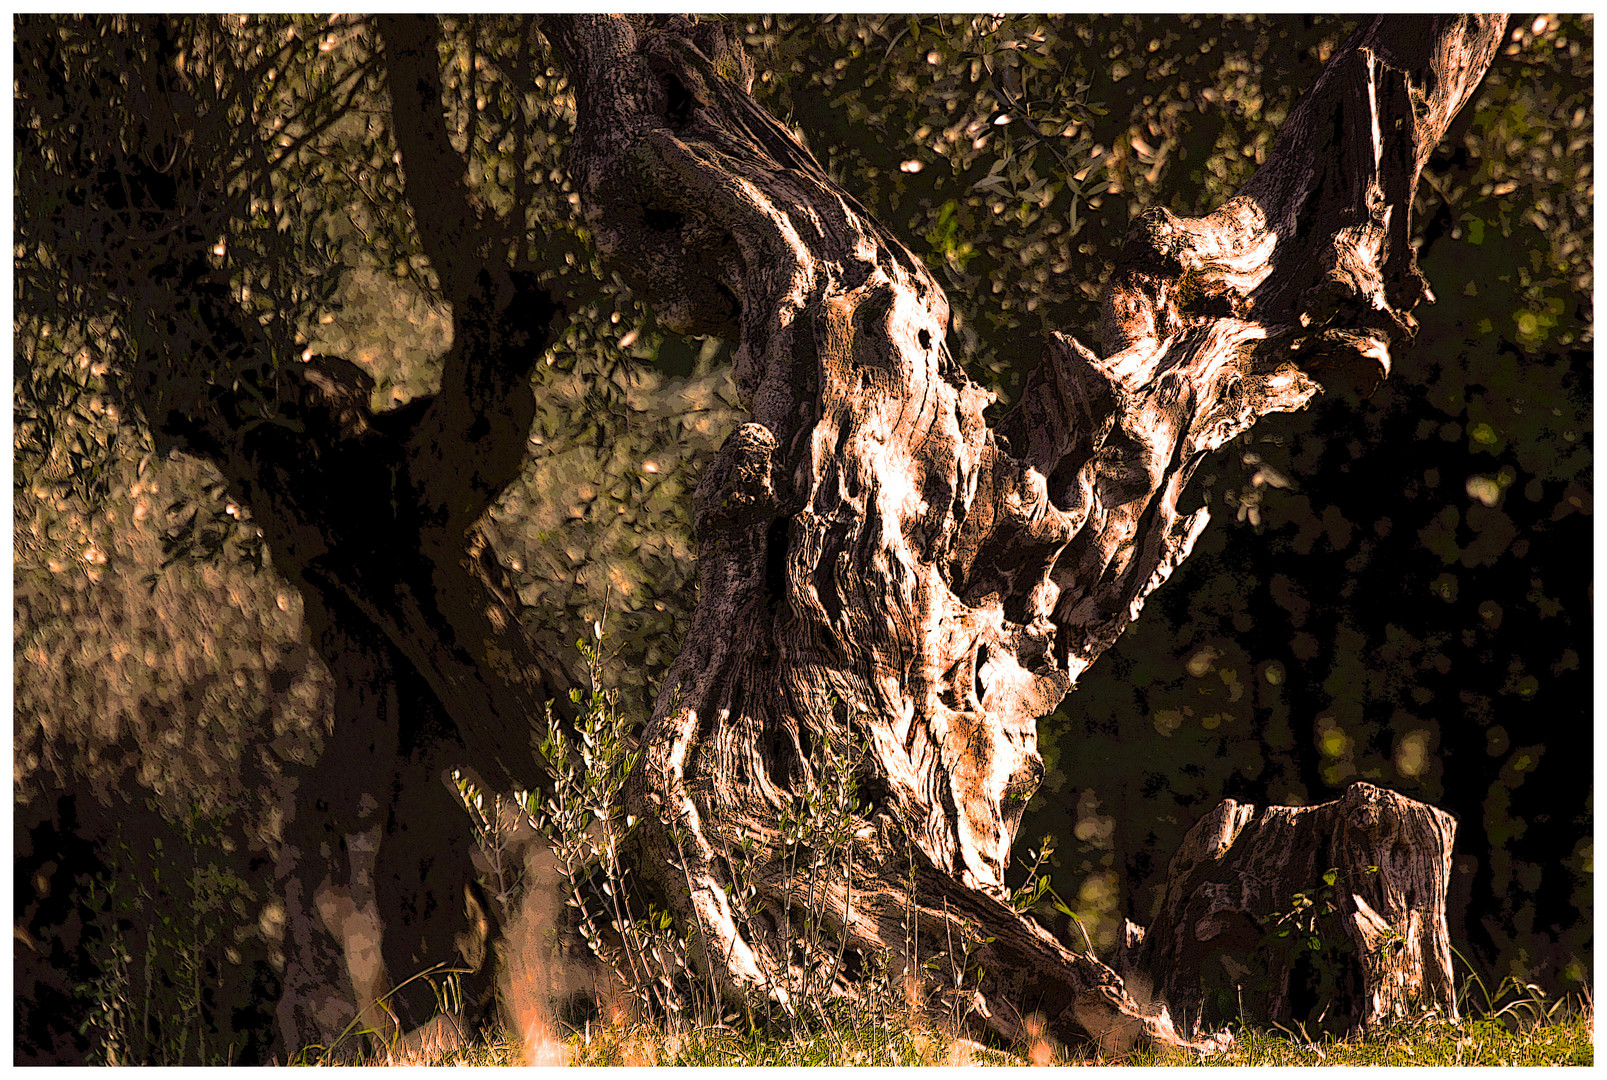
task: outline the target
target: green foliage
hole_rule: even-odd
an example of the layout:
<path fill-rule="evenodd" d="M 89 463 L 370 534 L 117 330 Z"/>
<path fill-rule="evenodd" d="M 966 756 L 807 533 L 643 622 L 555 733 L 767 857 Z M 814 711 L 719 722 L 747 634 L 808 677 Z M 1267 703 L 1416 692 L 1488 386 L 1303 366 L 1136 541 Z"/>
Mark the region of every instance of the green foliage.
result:
<path fill-rule="evenodd" d="M 1027 851 L 1024 865 L 1025 879 L 1022 885 L 1012 890 L 1010 904 L 1019 913 L 1035 912 L 1040 919 L 1048 921 L 1046 917 L 1051 911 L 1063 916 L 1077 930 L 1089 956 L 1096 956 L 1095 946 L 1083 920 L 1053 888 L 1051 876 L 1044 868 L 1052 863 L 1056 844 L 1053 836 L 1045 835 L 1041 840 L 1037 849 Z"/>
<path fill-rule="evenodd" d="M 169 408 L 193 409 L 212 385 L 251 390 L 261 357 L 218 348 L 212 340 L 192 340 L 196 324 L 173 277 L 175 267 L 209 259 L 244 309 L 258 316 L 273 362 L 288 363 L 303 352 L 307 328 L 333 296 L 341 268 L 327 198 L 339 172 L 325 156 L 363 127 L 353 103 L 378 94 L 380 67 L 365 24 L 295 18 L 246 19 L 199 16 L 164 23 L 134 16 L 21 20 L 17 99 L 19 153 L 17 232 L 19 391 L 31 417 L 61 412 L 73 388 L 60 377 L 62 364 L 86 361 L 106 377 L 125 419 L 137 422 L 134 403 L 161 422 Z M 128 381 L 154 369 L 164 377 L 129 390 Z M 42 423 L 26 440 L 35 449 L 51 436 Z M 273 418 L 274 403 L 257 393 L 262 420 Z"/>
<path fill-rule="evenodd" d="M 1521 20 L 1464 118 L 1427 166 L 1414 214 L 1421 265 L 1438 299 L 1416 311 L 1422 329 L 1414 345 L 1394 349 L 1395 372 L 1369 400 L 1320 400 L 1305 412 L 1270 420 L 1202 465 L 1195 480 L 1216 521 L 1129 631 L 1080 682 L 1078 692 L 1039 725 L 1048 773 L 1022 827 L 1065 837 L 1056 876 L 1120 879 L 1122 895 L 1104 916 L 1081 908 L 1096 942 L 1111 942 L 1122 913 L 1144 923 L 1153 909 L 1169 858 L 1190 826 L 1221 799 L 1306 806 L 1336 797 L 1353 780 L 1369 780 L 1453 811 L 1459 822 L 1450 898 L 1453 936 L 1488 976 L 1516 975 L 1562 993 L 1585 984 L 1591 965 L 1591 781 L 1586 756 L 1557 752 L 1590 725 L 1586 566 L 1592 546 L 1591 169 L 1591 20 L 1549 16 Z M 1169 160 L 1148 192 L 1175 209 L 1197 209 L 1194 163 L 1237 170 L 1251 159 L 1191 153 L 1184 163 Z M 1244 65 L 1241 88 L 1279 96 L 1277 64 L 1305 63 L 1299 54 Z M 1209 115 L 1191 105 L 1158 110 L 1180 132 L 1210 129 Z M 1520 331 L 1518 315 L 1557 311 L 1543 341 Z M 1233 23 L 1213 29 L 1214 51 L 1233 48 Z M 1156 55 L 1188 55 L 1186 42 Z"/>
<path fill-rule="evenodd" d="M 1137 211 L 1159 201 L 1180 212 L 1204 212 L 1231 195 L 1264 157 L 1290 105 L 1351 26 L 1348 21 L 1205 16 L 865 15 L 763 16 L 749 22 L 749 40 L 761 59 L 756 97 L 791 122 L 832 174 L 894 228 L 946 283 L 954 310 L 955 351 L 971 375 L 1009 401 L 1040 356 L 1046 329 L 1066 330 L 1095 343 L 1097 308 L 1109 262 Z"/>
<path fill-rule="evenodd" d="M 634 714 L 652 711 L 647 689 L 663 680 L 694 607 L 695 566 L 689 499 L 697 477 L 736 420 L 728 369 L 713 367 L 717 346 L 706 348 L 689 376 L 667 377 L 619 348 L 617 342 L 635 334 L 635 326 L 612 341 L 596 341 L 574 328 L 552 356 L 568 365 L 537 369 L 538 414 L 531 438 L 529 465 L 489 513 L 485 526 L 519 581 L 525 629 L 560 653 L 570 625 L 591 623 L 608 611 L 617 655 L 607 674 Z"/>
<path fill-rule="evenodd" d="M 527 829 L 539 834 L 556 857 L 561 903 L 573 912 L 580 938 L 625 992 L 634 1013 L 659 1020 L 689 1017 L 722 1022 L 717 991 L 696 979 L 688 936 L 701 930 L 678 927 L 667 912 L 644 900 L 628 849 L 638 821 L 624 812 L 621 791 L 641 752 L 637 743 L 640 725 L 620 704 L 620 691 L 606 686 L 601 650 L 606 637 L 601 619 L 593 623 L 592 641 L 580 638 L 574 643 L 585 663 L 590 690 L 572 689 L 571 700 L 580 709 L 572 736 L 553 718 L 549 704 L 540 752 L 551 768 L 551 787 L 545 795 L 520 790 L 507 797 L 494 794 L 488 810 L 486 794 L 460 773 L 454 777 L 469 813 L 478 848 L 477 866 L 484 872 L 505 926 L 510 924 L 527 890 L 536 886 L 527 880 L 522 863 L 528 856 Z M 553 927 L 521 927 L 518 932 L 551 935 Z"/>
<path fill-rule="evenodd" d="M 193 806 L 175 845 L 165 849 L 161 837 L 135 847 L 118 835 L 105 871 L 90 881 L 85 905 L 93 917 L 89 928 L 100 977 L 75 988 L 86 1009 L 78 1031 L 91 1037 L 95 1064 L 212 1065 L 231 1063 L 239 1047 L 228 1039 L 229 1026 L 214 1015 L 215 981 L 228 966 L 224 952 L 234 953 L 233 917 L 258 898 L 257 890 L 232 869 L 214 846 L 227 843 L 225 823 Z"/>
<path fill-rule="evenodd" d="M 178 829 L 194 806 L 211 815 L 229 806 L 240 808 L 247 833 L 262 829 L 284 764 L 317 756 L 331 702 L 326 674 L 301 639 L 300 600 L 288 584 L 233 562 L 180 562 L 162 570 L 169 517 L 162 512 L 176 492 L 205 499 L 216 475 L 192 462 L 158 462 L 143 472 L 123 463 L 114 475 L 115 501 L 98 512 L 49 487 L 16 499 L 14 603 L 17 800 L 26 801 L 82 783 L 108 801 L 153 802 Z"/>
<path fill-rule="evenodd" d="M 890 956 L 855 956 L 857 995 L 849 999 L 838 994 L 848 943 L 836 931 L 853 899 L 849 853 L 864 809 L 858 798 L 856 759 L 864 748 L 817 739 L 808 758 L 806 780 L 777 819 L 776 835 L 763 846 L 750 834 L 732 838 L 725 862 L 731 874 L 726 887 L 740 928 L 752 941 L 779 940 L 786 949 L 765 988 L 745 1004 L 746 1035 L 697 957 L 707 955 L 712 943 L 703 924 L 685 925 L 643 899 L 630 842 L 638 822 L 623 810 L 622 787 L 639 757 L 639 727 L 620 706 L 620 693 L 606 685 L 603 623 L 575 643 L 586 664 L 590 689 L 570 691 L 579 713 L 571 735 L 549 715 L 540 750 L 551 766 L 552 786 L 544 797 L 526 791 L 490 798 L 462 773 L 454 775 L 480 851 L 476 860 L 507 927 L 532 884 L 521 864 L 529 852 L 527 830 L 538 832 L 557 859 L 560 897 L 586 947 L 626 993 L 634 1019 L 706 1040 L 702 1051 L 718 1059 L 744 1040 L 756 1046 L 785 1031 L 797 1048 L 815 1046 L 825 1038 L 840 1057 L 869 1037 L 869 1060 L 896 1063 L 917 1052 L 918 1044 L 886 1035 L 890 1023 L 905 1014 L 946 1007 L 951 1031 L 967 1026 L 984 973 L 973 957 L 982 940 L 968 920 L 948 927 L 941 942 L 920 942 L 913 908 L 905 914 L 906 950 L 916 969 L 894 970 Z M 656 1029 L 626 1025 L 580 1057 L 590 1063 L 609 1063 L 620 1046 Z M 771 911 L 754 881 L 761 864 L 766 875 L 778 875 L 788 899 Z M 685 869 L 685 835 L 672 834 L 679 866 Z M 512 998 L 528 997 L 531 988 L 509 985 Z M 914 848 L 906 838 L 913 888 Z M 515 929 L 551 935 L 554 927 Z M 1036 894 L 1052 896 L 1044 880 Z"/>
<path fill-rule="evenodd" d="M 1268 939 L 1292 942 L 1296 947 L 1312 953 L 1321 953 L 1324 948 L 1324 937 L 1328 939 L 1328 953 L 1334 953 L 1336 944 L 1331 934 L 1332 924 L 1328 925 L 1329 933 L 1319 932 L 1319 924 L 1332 918 L 1338 912 L 1336 886 L 1339 875 L 1337 868 L 1331 868 L 1323 874 L 1320 882 L 1309 895 L 1305 892 L 1297 892 L 1292 895 L 1289 909 L 1265 917 L 1263 921 Z"/>
<path fill-rule="evenodd" d="M 316 756 L 325 733 L 331 687 L 302 640 L 299 599 L 284 583 L 231 562 L 178 562 L 162 573 L 154 592 L 144 583 L 162 568 L 165 507 L 175 491 L 204 491 L 208 476 L 194 463 L 156 460 L 141 474 L 134 463 L 117 462 L 107 505 L 91 514 L 74 495 L 42 484 L 17 496 L 14 523 L 14 806 L 19 847 L 34 832 L 28 871 L 19 857 L 16 922 L 34 943 L 23 950 L 88 990 L 72 1002 L 39 994 L 33 1013 L 83 1037 L 91 1054 L 132 1062 L 215 1063 L 253 1059 L 266 1049 L 282 910 L 266 889 L 265 857 L 278 835 L 277 807 L 285 768 Z M 64 853 L 51 830 L 71 829 L 76 843 Z M 61 797 L 75 793 L 77 817 L 62 818 Z M 18 964 L 19 993 L 33 993 L 27 967 Z"/>
<path fill-rule="evenodd" d="M 580 932 L 594 955 L 608 966 L 645 1015 L 659 1017 L 678 1014 L 686 1008 L 684 977 L 692 972 L 684 936 L 673 933 L 669 917 L 649 906 L 644 911 L 632 901 L 639 893 L 623 849 L 637 822 L 623 810 L 620 792 L 641 751 L 634 748 L 637 725 L 618 709 L 618 693 L 604 688 L 599 651 L 604 639 L 602 622 L 593 623 L 594 641 L 577 640 L 576 646 L 586 662 L 591 684 L 589 695 L 575 688 L 570 699 L 581 708 L 574 740 L 554 721 L 549 707 L 541 754 L 552 767 L 552 789 L 544 799 L 527 792 L 516 795 L 534 824 L 553 846 L 565 884 L 564 902 L 578 912 Z"/>

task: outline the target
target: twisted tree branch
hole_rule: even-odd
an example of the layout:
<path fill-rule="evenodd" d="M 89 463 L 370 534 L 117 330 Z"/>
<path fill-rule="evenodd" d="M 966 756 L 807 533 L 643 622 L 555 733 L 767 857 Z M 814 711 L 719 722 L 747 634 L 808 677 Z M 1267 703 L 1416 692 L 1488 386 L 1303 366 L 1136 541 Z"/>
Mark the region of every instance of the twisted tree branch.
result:
<path fill-rule="evenodd" d="M 668 321 L 694 331 L 739 335 L 734 374 L 754 419 L 730 438 L 698 488 L 700 608 L 647 731 L 644 757 L 627 791 L 650 850 L 688 856 L 663 883 L 695 925 L 711 928 L 710 962 L 730 997 L 777 996 L 796 944 L 727 891 L 739 836 L 775 845 L 773 822 L 812 781 L 817 741 L 864 747 L 858 774 L 869 799 L 841 920 L 851 948 L 902 954 L 897 917 L 951 926 L 963 910 L 991 937 L 980 1009 L 995 1030 L 1014 1035 L 1024 1015 L 1048 1003 L 1055 1032 L 1181 1042 L 1164 1011 L 1138 1005 L 1104 964 L 1066 948 L 1003 903 L 1005 868 L 1022 810 L 1042 775 L 1035 728 L 1187 554 L 1208 517 L 1178 505 L 1199 460 L 1267 413 L 1297 409 L 1346 368 L 1386 372 L 1390 345 L 1412 333 L 1409 311 L 1423 293 L 1408 244 L 1410 199 L 1419 168 L 1495 53 L 1503 22 L 1483 16 L 1377 20 L 1340 50 L 1289 122 L 1272 158 L 1240 195 L 1203 220 L 1150 209 L 1134 225 L 1106 298 L 1102 354 L 1056 334 L 1018 405 L 992 430 L 982 415 L 990 401 L 947 352 L 947 299 L 925 268 L 747 96 L 735 38 L 722 23 L 549 17 L 542 25 L 568 56 L 580 113 L 570 166 L 600 248 Z M 915 891 L 889 877 L 888 836 L 905 836 L 921 874 Z M 780 869 L 756 872 L 771 909 L 793 902 Z"/>

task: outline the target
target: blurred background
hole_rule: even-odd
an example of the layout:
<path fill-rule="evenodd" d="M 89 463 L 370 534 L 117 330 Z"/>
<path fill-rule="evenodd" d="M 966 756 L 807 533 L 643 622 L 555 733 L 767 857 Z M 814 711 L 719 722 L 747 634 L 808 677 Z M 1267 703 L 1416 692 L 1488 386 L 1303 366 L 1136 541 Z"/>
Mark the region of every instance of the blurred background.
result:
<path fill-rule="evenodd" d="M 1215 521 L 1137 622 L 1039 729 L 1048 774 L 1024 821 L 1017 857 L 1051 834 L 1054 885 L 1107 950 L 1124 915 L 1145 924 L 1182 833 L 1223 798 L 1307 806 L 1364 779 L 1447 809 L 1459 820 L 1451 892 L 1452 942 L 1482 979 L 1520 976 L 1557 995 L 1585 986 L 1592 970 L 1592 24 L 1589 16 L 1517 16 L 1502 55 L 1426 171 L 1414 208 L 1422 268 L 1437 296 L 1387 382 L 1365 401 L 1338 395 L 1264 422 L 1205 464 L 1194 482 Z M 270 1055 L 283 914 L 270 890 L 280 801 L 298 766 L 316 760 L 330 726 L 328 673 L 303 641 L 299 600 L 214 472 L 190 458 L 160 454 L 110 393 L 115 345 L 37 331 L 22 298 L 14 395 L 14 808 L 17 1061 L 254 1062 Z M 1203 214 L 1232 194 L 1265 158 L 1280 123 L 1356 21 L 1342 18 L 843 16 L 749 18 L 758 99 L 797 130 L 820 160 L 931 265 L 950 290 L 954 355 L 1007 406 L 1055 328 L 1097 347 L 1097 298 L 1129 220 L 1150 204 Z M 727 375 L 730 343 L 668 336 L 603 272 L 564 214 L 543 225 L 564 249 L 575 323 L 535 376 L 541 406 L 524 475 L 491 513 L 490 533 L 520 583 L 527 631 L 578 663 L 571 644 L 595 618 L 607 620 L 609 677 L 644 719 L 696 601 L 689 496 L 708 457 L 740 418 Z M 417 255 L 357 226 L 342 234 L 329 294 L 299 330 L 311 350 L 354 359 L 374 376 L 376 409 L 432 391 L 450 332 Z M 536 69 L 551 134 L 547 154 L 523 165 L 564 206 L 562 78 Z M 494 44 L 512 23 L 488 20 L 456 27 Z"/>

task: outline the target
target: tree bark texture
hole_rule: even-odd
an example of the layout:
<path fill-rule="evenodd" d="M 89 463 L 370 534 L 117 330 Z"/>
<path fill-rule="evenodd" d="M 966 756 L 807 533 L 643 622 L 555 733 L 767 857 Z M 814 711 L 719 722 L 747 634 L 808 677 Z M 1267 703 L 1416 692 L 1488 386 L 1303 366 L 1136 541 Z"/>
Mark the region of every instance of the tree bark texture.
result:
<path fill-rule="evenodd" d="M 1368 1026 L 1437 1006 L 1452 1018 L 1457 1016 L 1446 911 L 1455 821 L 1443 811 L 1367 783 L 1355 783 L 1336 801 L 1312 807 L 1256 807 L 1227 800 L 1193 826 L 1171 863 L 1163 899 L 1148 932 L 1129 923 L 1117 965 L 1130 986 L 1145 986 L 1156 999 L 1166 1001 L 1181 1026 L 1199 1030 L 1234 1019 L 1345 1030 Z"/>
<path fill-rule="evenodd" d="M 1428 293 L 1410 245 L 1410 204 L 1421 166 L 1494 57 L 1504 23 L 1499 17 L 1378 18 L 1343 45 L 1287 123 L 1268 162 L 1238 196 L 1201 220 L 1151 208 L 1136 219 L 1105 299 L 1099 351 L 1057 332 L 1014 408 L 990 425 L 991 395 L 971 382 L 947 347 L 948 301 L 926 268 L 748 96 L 753 68 L 724 24 L 580 15 L 545 19 L 543 29 L 569 60 L 579 113 L 570 166 L 599 247 L 669 325 L 736 340 L 735 378 L 753 419 L 732 435 L 697 488 L 700 606 L 646 731 L 643 758 L 626 791 L 663 889 L 707 938 L 713 973 L 730 999 L 779 998 L 797 947 L 775 915 L 799 901 L 776 823 L 817 776 L 822 744 L 852 761 L 863 805 L 849 863 L 828 904 L 851 952 L 894 956 L 914 972 L 922 958 L 905 955 L 912 922 L 927 943 L 967 921 L 981 938 L 977 1012 L 1008 1038 L 1036 1011 L 1057 1036 L 1184 1043 L 1162 1008 L 1138 1004 L 1107 965 L 1062 943 L 1008 905 L 1004 874 L 1022 812 L 1042 773 L 1035 728 L 1187 554 L 1209 515 L 1182 508 L 1185 487 L 1200 459 L 1268 413 L 1300 409 L 1332 379 L 1375 379 L 1388 371 L 1389 349 L 1413 334 L 1412 307 Z M 738 879 L 754 887 L 766 913 L 743 899 Z"/>

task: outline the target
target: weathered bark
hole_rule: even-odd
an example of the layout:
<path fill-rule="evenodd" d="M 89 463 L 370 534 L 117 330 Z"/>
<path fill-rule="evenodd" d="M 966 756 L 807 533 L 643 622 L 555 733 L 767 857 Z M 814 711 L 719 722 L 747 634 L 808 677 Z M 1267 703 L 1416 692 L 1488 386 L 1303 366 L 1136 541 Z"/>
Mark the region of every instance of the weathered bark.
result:
<path fill-rule="evenodd" d="M 1019 404 L 991 431 L 983 416 L 989 400 L 946 349 L 947 301 L 925 268 L 747 96 L 752 67 L 720 27 L 583 16 L 551 23 L 573 63 L 579 108 L 574 171 L 599 242 L 670 324 L 739 339 L 735 375 L 754 417 L 732 437 L 698 488 L 701 606 L 654 715 L 629 796 L 665 893 L 708 938 L 707 962 L 730 997 L 777 996 L 793 947 L 773 918 L 797 893 L 779 858 L 779 812 L 813 781 L 819 745 L 855 743 L 863 815 L 847 871 L 828 903 L 851 950 L 919 963 L 904 941 L 947 942 L 969 922 L 987 973 L 976 1002 L 991 1025 L 1012 1036 L 1028 1012 L 1046 1013 L 1055 1034 L 1181 1041 L 1163 1012 L 1138 1005 L 1107 966 L 1062 944 L 1005 905 L 1003 875 L 1021 813 L 1041 771 L 1035 727 L 1184 556 L 1206 517 L 1180 513 L 1179 497 L 1199 458 L 1267 412 L 1297 408 L 1338 372 L 1380 370 L 1423 290 L 1407 239 L 1416 173 L 1495 51 L 1499 19 L 1380 20 L 1341 49 L 1246 192 L 1204 220 L 1148 212 L 1125 250 L 1108 299 L 1101 354 L 1057 334 Z M 383 21 L 397 136 L 420 237 L 453 312 L 454 340 L 438 396 L 374 416 L 364 374 L 334 357 L 281 371 L 260 325 L 242 312 L 208 259 L 217 232 L 197 227 L 188 207 L 226 204 L 171 63 L 140 72 L 152 113 L 126 156 L 135 175 L 86 170 L 86 202 L 107 206 L 106 222 L 155 220 L 125 305 L 146 316 L 126 392 L 160 438 L 214 462 L 263 528 L 277 566 L 305 597 L 309 627 L 338 684 L 336 729 L 323 759 L 288 796 L 280 874 L 287 900 L 286 1050 L 329 1039 L 394 980 L 455 956 L 444 912 L 467 877 L 467 856 L 424 789 L 445 765 L 466 765 L 495 782 L 536 780 L 528 735 L 560 668 L 519 634 L 511 593 L 474 522 L 520 467 L 531 410 L 527 373 L 549 343 L 557 312 L 532 272 L 513 269 L 487 239 L 443 125 L 434 24 Z M 738 836 L 760 841 L 744 876 L 770 908 L 760 916 L 727 893 Z"/>
<path fill-rule="evenodd" d="M 645 735 L 644 757 L 626 792 L 663 890 L 708 937 L 709 963 L 729 998 L 779 997 L 793 943 L 729 892 L 738 837 L 759 841 L 745 875 L 773 914 L 798 898 L 783 869 L 776 826 L 784 807 L 813 781 L 817 746 L 860 747 L 861 834 L 832 903 L 849 949 L 903 959 L 906 921 L 919 922 L 923 941 L 967 918 L 985 939 L 978 1010 L 997 1031 L 1012 1038 L 1029 1012 L 1045 1013 L 1054 1034 L 1182 1042 L 1163 1012 L 1138 1005 L 1107 966 L 1062 944 L 1005 904 L 1004 872 L 1021 814 L 1042 773 L 1035 728 L 1187 554 L 1208 516 L 1178 506 L 1197 462 L 1265 414 L 1302 408 L 1328 379 L 1380 376 L 1426 290 L 1409 243 L 1411 194 L 1424 161 L 1493 58 L 1503 24 L 1499 17 L 1380 18 L 1342 47 L 1282 132 L 1270 160 L 1240 195 L 1206 218 L 1186 221 L 1156 207 L 1137 219 L 1106 299 L 1100 354 L 1056 333 L 1017 406 L 991 429 L 983 414 L 993 398 L 971 382 L 947 349 L 948 302 L 929 272 L 747 95 L 753 71 L 726 28 L 682 19 L 552 18 L 542 25 L 570 60 L 579 113 L 570 167 L 600 247 L 671 326 L 736 338 L 735 379 L 753 418 L 731 437 L 697 489 L 700 606 Z M 901 877 L 906 842 L 917 870 L 913 889 Z"/>
<path fill-rule="evenodd" d="M 1235 1018 L 1346 1031 L 1437 1006 L 1453 1018 L 1457 1015 L 1445 910 L 1455 821 L 1443 811 L 1369 784 L 1356 782 L 1341 799 L 1315 807 L 1256 807 L 1227 800 L 1192 828 L 1171 863 L 1163 899 L 1148 932 L 1129 923 L 1117 965 L 1130 985 L 1141 985 L 1167 1004 L 1182 1026 L 1199 1030 Z"/>

